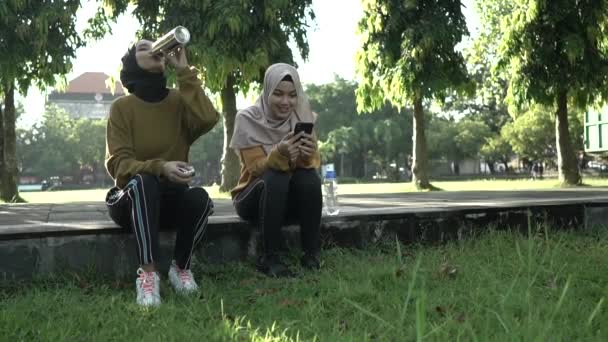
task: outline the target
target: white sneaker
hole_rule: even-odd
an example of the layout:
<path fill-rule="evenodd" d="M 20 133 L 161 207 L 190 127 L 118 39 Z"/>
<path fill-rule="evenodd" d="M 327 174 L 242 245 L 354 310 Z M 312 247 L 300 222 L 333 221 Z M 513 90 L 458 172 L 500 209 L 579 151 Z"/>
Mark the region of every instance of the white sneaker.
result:
<path fill-rule="evenodd" d="M 139 276 L 136 281 L 137 303 L 142 306 L 157 306 L 161 304 L 160 291 L 160 279 L 159 275 L 155 272 L 145 272 L 141 267 L 136 271 Z"/>
<path fill-rule="evenodd" d="M 198 291 L 198 286 L 190 269 L 182 269 L 177 266 L 175 261 L 173 261 L 170 267 L 168 274 L 169 281 L 177 293 L 188 294 Z"/>

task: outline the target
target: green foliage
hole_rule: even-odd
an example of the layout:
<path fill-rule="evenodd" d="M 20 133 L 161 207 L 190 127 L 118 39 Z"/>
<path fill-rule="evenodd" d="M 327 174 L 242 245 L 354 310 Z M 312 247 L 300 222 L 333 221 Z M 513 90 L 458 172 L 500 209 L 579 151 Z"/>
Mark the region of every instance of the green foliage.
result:
<path fill-rule="evenodd" d="M 18 179 L 18 171 L 16 151 L 16 140 L 14 96 L 16 89 L 24 95 L 33 83 L 40 88 L 56 85 L 57 81 L 72 69 L 71 61 L 75 56 L 76 49 L 84 45 L 75 28 L 76 14 L 81 2 L 77 0 L 54 1 L 4 0 L 0 3 L 0 94 L 4 95 L 3 103 L 4 109 L 0 108 L 0 173 L 0 197 L 6 200 L 20 201 L 17 185 Z"/>
<path fill-rule="evenodd" d="M 81 168 L 89 168 L 95 171 L 103 168 L 105 149 L 105 136 L 106 120 L 92 120 L 84 118 L 76 119 L 72 118 L 63 110 L 55 106 L 48 106 L 44 114 L 43 120 L 26 130 L 22 129 L 18 131 L 17 146 L 20 164 L 24 173 L 33 174 L 45 178 L 56 176 L 78 175 Z"/>
<path fill-rule="evenodd" d="M 2 0 L 0 6 L 0 93 L 2 88 L 16 80 L 20 93 L 25 94 L 32 83 L 42 88 L 55 85 L 58 81 L 57 77 L 68 73 L 72 67 L 71 61 L 75 56 L 76 49 L 84 45 L 84 41 L 80 37 L 75 28 L 76 12 L 80 6 L 80 0 L 48 1 Z"/>
<path fill-rule="evenodd" d="M 255 0 L 203 0 L 181 1 L 157 0 L 135 2 L 134 15 L 142 25 L 140 35 L 153 40 L 178 25 L 184 26 L 191 32 L 192 38 L 188 45 L 189 57 L 191 64 L 199 67 L 204 76 L 205 86 L 216 92 L 221 91 L 226 85 L 227 76 L 234 76 L 236 89 L 247 92 L 251 83 L 261 81 L 267 66 L 277 61 L 293 63 L 292 53 L 287 44 L 290 38 L 295 42 L 303 58 L 308 57 L 308 46 L 306 38 L 307 21 L 314 19 L 314 13 L 310 10 L 311 0 L 286 1 L 282 0 L 261 1 Z M 106 0 L 90 23 L 89 35 L 96 38 L 103 37 L 108 31 L 108 23 L 127 10 L 128 0 Z"/>
<path fill-rule="evenodd" d="M 504 124 L 511 121 L 505 100 L 508 88 L 508 76 L 496 70 L 493 66 L 497 57 L 497 52 L 502 32 L 500 30 L 500 21 L 504 16 L 509 15 L 512 8 L 512 3 L 508 1 L 489 1 L 475 0 L 475 7 L 478 14 L 481 19 L 479 32 L 472 44 L 463 51 L 469 73 L 476 86 L 474 97 L 464 97 L 454 93 L 446 99 L 444 109 L 473 116 L 480 119 L 488 125 L 492 132 L 498 133 Z"/>
<path fill-rule="evenodd" d="M 99 168 L 104 169 L 105 149 L 106 120 L 93 120 L 85 118 L 80 118 L 82 119 L 73 120 L 74 124 L 72 133 L 75 146 L 74 156 L 80 166 L 87 166 L 95 169 Z"/>
<path fill-rule="evenodd" d="M 189 156 L 189 161 L 195 168 L 197 173 L 196 178 L 206 185 L 219 184 L 219 178 L 220 162 L 222 154 L 223 136 L 223 125 L 221 120 L 213 129 L 200 138 L 191 146 Z"/>
<path fill-rule="evenodd" d="M 506 169 L 508 163 L 513 155 L 513 149 L 511 145 L 503 135 L 499 134 L 490 137 L 486 139 L 485 143 L 480 150 L 480 156 L 487 161 L 499 161 L 503 163 Z"/>
<path fill-rule="evenodd" d="M 454 49 L 468 33 L 464 17 L 461 10 L 461 0 L 441 0 L 433 1 L 411 0 L 406 1 L 394 0 L 367 0 L 363 2 L 364 16 L 359 25 L 363 46 L 357 54 L 357 72 L 361 82 L 357 90 L 358 111 L 370 111 L 383 106 L 387 100 L 396 107 L 403 108 L 408 104 L 414 107 L 412 159 L 413 182 L 421 189 L 434 189 L 429 181 L 428 154 L 424 121 L 424 100 L 436 99 L 442 101 L 450 90 L 459 93 L 470 93 L 473 88 L 468 78 L 463 56 Z"/>
<path fill-rule="evenodd" d="M 429 98 L 443 99 L 449 89 L 471 92 L 472 88 L 467 76 L 464 59 L 454 48 L 468 32 L 459 0 L 443 0 L 433 1 L 411 0 L 406 1 L 394 0 L 367 0 L 363 2 L 364 16 L 359 25 L 363 46 L 357 54 L 357 71 L 361 81 L 357 90 L 357 102 L 360 111 L 369 111 L 383 106 L 386 99 L 396 106 L 403 107 L 416 99 Z"/>
<path fill-rule="evenodd" d="M 555 136 L 555 123 L 554 108 L 538 105 L 534 105 L 529 109 L 521 112 L 516 115 L 513 122 L 508 124 L 503 128 L 501 133 L 504 138 L 512 147 L 514 152 L 524 158 L 528 158 L 532 160 L 549 161 L 554 161 L 556 157 L 557 152 Z M 576 150 L 583 150 L 582 127 L 582 113 L 579 111 L 569 111 L 569 121 L 572 127 L 570 139 Z"/>
<path fill-rule="evenodd" d="M 42 121 L 34 125 L 28 130 L 19 130 L 17 140 L 17 149 L 20 163 L 22 167 L 22 172 L 28 174 L 34 174 L 44 178 L 53 176 L 74 175 L 79 169 L 79 162 L 78 157 L 84 154 L 77 152 L 79 148 L 90 150 L 96 148 L 91 144 L 86 144 L 86 138 L 79 142 L 84 135 L 76 134 L 75 128 L 77 124 L 76 120 L 70 118 L 66 112 L 54 106 L 49 106 L 45 112 Z M 91 143 L 100 137 L 89 136 Z M 105 132 L 101 133 L 101 139 L 105 139 Z M 96 146 L 99 150 L 104 146 L 104 144 Z M 77 142 L 85 143 L 84 147 L 80 146 Z"/>
<path fill-rule="evenodd" d="M 320 140 L 326 140 L 330 132 L 335 129 L 344 126 L 349 126 L 358 118 L 356 106 L 355 92 L 357 85 L 354 81 L 350 81 L 336 76 L 335 80 L 331 83 L 320 85 L 311 84 L 307 85 L 306 92 L 313 110 L 319 115 L 315 127 L 315 131 Z"/>
<path fill-rule="evenodd" d="M 440 159 L 444 158 L 451 161 L 459 161 L 465 158 L 479 158 L 481 148 L 492 134 L 488 126 L 484 122 L 470 118 L 465 118 L 457 122 L 452 119 L 447 119 L 439 117 L 434 117 L 430 120 L 428 137 L 429 143 L 429 155 L 433 158 Z"/>
<path fill-rule="evenodd" d="M 485 142 L 491 135 L 490 129 L 484 122 L 468 119 L 463 119 L 458 122 L 457 127 L 458 133 L 454 136 L 454 141 L 461 151 L 463 157 L 470 157 L 474 158 L 479 157 L 479 151 Z"/>
<path fill-rule="evenodd" d="M 446 118 L 435 116 L 430 116 L 428 120 L 428 134 L 427 138 L 429 146 L 429 158 L 436 159 L 440 159 L 444 158 L 448 160 L 457 160 L 461 159 L 461 154 L 454 142 L 454 138 L 458 132 L 454 118 Z"/>
<path fill-rule="evenodd" d="M 222 191 L 228 191 L 236 185 L 239 175 L 239 159 L 228 145 L 232 136 L 236 111 L 236 92 L 248 92 L 252 84 L 262 83 L 265 70 L 271 63 L 280 62 L 294 64 L 292 52 L 288 45 L 289 40 L 294 41 L 302 57 L 306 59 L 308 55 L 308 47 L 306 36 L 308 21 L 314 19 L 314 13 L 310 8 L 313 0 L 299 0 L 295 1 L 277 0 L 262 1 L 258 0 L 202 0 L 180 1 L 161 0 L 145 1 L 115 0 L 104 0 L 96 16 L 90 22 L 91 26 L 87 34 L 93 37 L 102 37 L 108 32 L 108 22 L 116 19 L 118 15 L 125 12 L 129 3 L 135 3 L 134 14 L 142 26 L 139 35 L 153 40 L 166 32 L 179 25 L 185 26 L 190 32 L 192 37 L 188 47 L 190 64 L 198 67 L 201 72 L 205 87 L 214 92 L 221 92 L 225 133 L 222 160 Z"/>
<path fill-rule="evenodd" d="M 73 119 L 63 110 L 55 106 L 48 106 L 46 110 L 42 121 L 27 129 L 18 130 L 17 146 L 20 164 L 24 173 L 36 175 L 45 178 L 56 176 L 78 175 L 80 169 L 87 168 L 100 171 L 104 169 L 106 120 L 93 120 L 85 118 Z M 220 124 L 193 144 L 190 151 L 190 160 L 197 170 L 197 177 L 202 183 L 209 184 L 217 182 L 223 137 L 222 125 Z"/>
<path fill-rule="evenodd" d="M 405 110 L 399 111 L 387 104 L 378 110 L 360 115 L 357 113 L 355 93 L 358 84 L 337 77 L 334 82 L 322 85 L 309 85 L 306 90 L 313 110 L 319 114 L 316 125 L 316 130 L 320 140 L 320 151 L 324 162 L 332 162 L 337 165 L 338 174 L 343 177 L 350 176 L 368 178 L 377 171 L 389 170 L 392 163 L 405 164 L 406 156 L 405 151 L 411 149 L 412 121 L 410 112 Z M 346 165 L 343 171 L 342 164 Z"/>
<path fill-rule="evenodd" d="M 608 59 L 605 28 L 608 24 L 608 2 L 587 0 L 580 1 L 560 0 L 551 1 L 537 0 L 519 0 L 511 2 L 514 9 L 510 15 L 502 16 L 501 29 L 503 35 L 499 52 L 498 67 L 512 76 L 509 85 L 509 100 L 516 104 L 521 105 L 532 101 L 547 105 L 554 105 L 557 97 L 562 93 L 567 93 L 576 107 L 583 109 L 595 101 L 608 99 Z M 495 0 L 489 2 L 498 3 L 504 2 Z"/>

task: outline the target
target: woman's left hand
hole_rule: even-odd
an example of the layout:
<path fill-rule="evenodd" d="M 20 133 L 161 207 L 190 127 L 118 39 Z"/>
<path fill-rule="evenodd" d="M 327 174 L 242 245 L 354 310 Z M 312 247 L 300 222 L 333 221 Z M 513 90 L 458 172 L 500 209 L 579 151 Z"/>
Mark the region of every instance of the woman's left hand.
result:
<path fill-rule="evenodd" d="M 188 63 L 186 54 L 186 50 L 184 46 L 179 46 L 165 56 L 169 64 L 178 70 L 183 69 L 188 67 Z"/>
<path fill-rule="evenodd" d="M 301 139 L 300 152 L 300 157 L 304 160 L 309 160 L 317 150 L 318 148 L 317 144 L 317 140 L 314 134 L 308 134 L 304 133 Z"/>

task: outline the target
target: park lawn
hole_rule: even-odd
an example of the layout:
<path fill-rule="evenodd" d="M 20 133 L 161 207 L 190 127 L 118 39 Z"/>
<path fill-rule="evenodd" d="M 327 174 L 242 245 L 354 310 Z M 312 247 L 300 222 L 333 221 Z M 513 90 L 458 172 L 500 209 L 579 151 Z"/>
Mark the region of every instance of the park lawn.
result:
<path fill-rule="evenodd" d="M 62 203 L 79 202 L 104 201 L 107 193 L 109 189 L 89 189 L 85 190 L 73 190 L 51 191 L 43 191 L 21 192 L 20 195 L 29 203 Z M 219 186 L 213 186 L 211 187 L 204 187 L 212 198 L 230 198 L 229 193 L 219 193 Z"/>
<path fill-rule="evenodd" d="M 221 265 L 196 265 L 195 270 L 203 290 L 198 296 L 184 298 L 174 293 L 163 276 L 162 294 L 164 302 L 160 308 L 147 310 L 135 306 L 134 280 L 105 280 L 91 274 L 68 274 L 27 283 L 8 283 L 0 288 L 0 336 L 7 341 L 32 340 L 156 340 L 169 341 L 190 340 L 213 341 L 421 341 L 608 341 L 608 302 L 608 278 L 607 265 L 608 235 L 605 231 L 585 232 L 547 232 L 540 230 L 530 238 L 509 231 L 491 231 L 478 237 L 432 246 L 404 245 L 391 240 L 381 242 L 365 250 L 331 248 L 322 252 L 322 271 L 315 273 L 301 271 L 297 279 L 269 279 L 257 274 L 250 262 Z"/>
<path fill-rule="evenodd" d="M 431 183 L 435 186 L 445 191 L 500 191 L 546 189 L 554 189 L 559 187 L 556 179 L 532 180 L 525 179 L 523 180 L 482 180 L 460 181 L 438 181 Z M 30 203 L 63 203 L 85 201 L 103 201 L 108 189 L 92 189 L 90 190 L 54 191 L 48 192 L 22 192 L 21 196 Z M 339 184 L 339 194 L 365 194 L 411 192 L 416 191 L 415 187 L 410 183 L 369 183 L 365 184 Z M 584 181 L 586 185 L 594 187 L 608 187 L 608 178 L 593 178 L 587 177 Z M 216 199 L 220 198 L 229 199 L 231 195 L 219 192 L 219 186 L 204 187 L 212 198 Z"/>

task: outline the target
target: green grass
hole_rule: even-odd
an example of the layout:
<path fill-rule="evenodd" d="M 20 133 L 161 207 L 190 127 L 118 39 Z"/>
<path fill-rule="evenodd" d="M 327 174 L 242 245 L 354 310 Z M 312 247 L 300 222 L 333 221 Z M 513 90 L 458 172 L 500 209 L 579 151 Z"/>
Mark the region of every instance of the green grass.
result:
<path fill-rule="evenodd" d="M 22 192 L 20 193 L 21 197 L 29 203 L 62 203 L 79 202 L 100 201 L 104 201 L 107 193 L 109 189 L 89 189 L 85 190 L 75 190 L 53 191 L 42 191 Z M 215 186 L 211 187 L 204 187 L 213 199 L 222 198 L 230 198 L 229 193 L 219 193 L 219 186 Z"/>
<path fill-rule="evenodd" d="M 431 183 L 435 186 L 446 191 L 481 191 L 545 189 L 560 188 L 556 179 L 546 179 L 544 180 L 485 180 L 463 181 L 439 181 Z M 83 201 L 103 201 L 108 189 L 93 189 L 91 190 L 57 191 L 45 192 L 22 192 L 21 195 L 28 203 L 65 203 Z M 364 194 L 387 193 L 410 192 L 416 191 L 415 187 L 410 183 L 372 183 L 368 184 L 339 184 L 339 194 Z M 586 185 L 594 187 L 608 187 L 608 178 L 588 178 L 584 180 Z M 218 186 L 204 187 L 214 199 L 222 198 L 226 199 L 230 198 L 229 193 L 221 193 Z"/>
<path fill-rule="evenodd" d="M 560 185 L 556 179 L 530 180 L 532 179 L 506 180 L 501 180 L 489 179 L 487 180 L 449 181 L 432 181 L 433 186 L 445 191 L 499 191 L 547 189 L 553 189 L 560 188 Z M 368 184 L 339 184 L 339 190 L 340 194 L 379 193 L 413 192 L 418 190 L 410 183 L 372 183 Z M 584 179 L 585 185 L 593 187 L 608 187 L 608 178 L 591 178 L 589 177 Z"/>
<path fill-rule="evenodd" d="M 607 341 L 608 337 L 606 300 L 608 293 L 607 251 L 608 237 L 606 233 L 554 232 L 540 231 L 531 238 L 505 231 L 492 231 L 476 239 L 467 239 L 438 246 L 406 246 L 388 241 L 364 251 L 334 248 L 323 251 L 323 269 L 317 273 L 302 272 L 297 279 L 268 279 L 257 274 L 249 263 L 207 266 L 199 264 L 195 269 L 203 290 L 199 296 L 184 298 L 177 295 L 163 282 L 163 305 L 157 309 L 141 309 L 134 304 L 134 280 L 118 281 L 102 280 L 90 275 L 67 275 L 60 278 L 41 280 L 28 284 L 10 284 L 0 289 L 0 336 L 6 341 L 53 340 L 184 340 L 289 341 L 293 340 L 342 341 L 589 341 Z"/>

